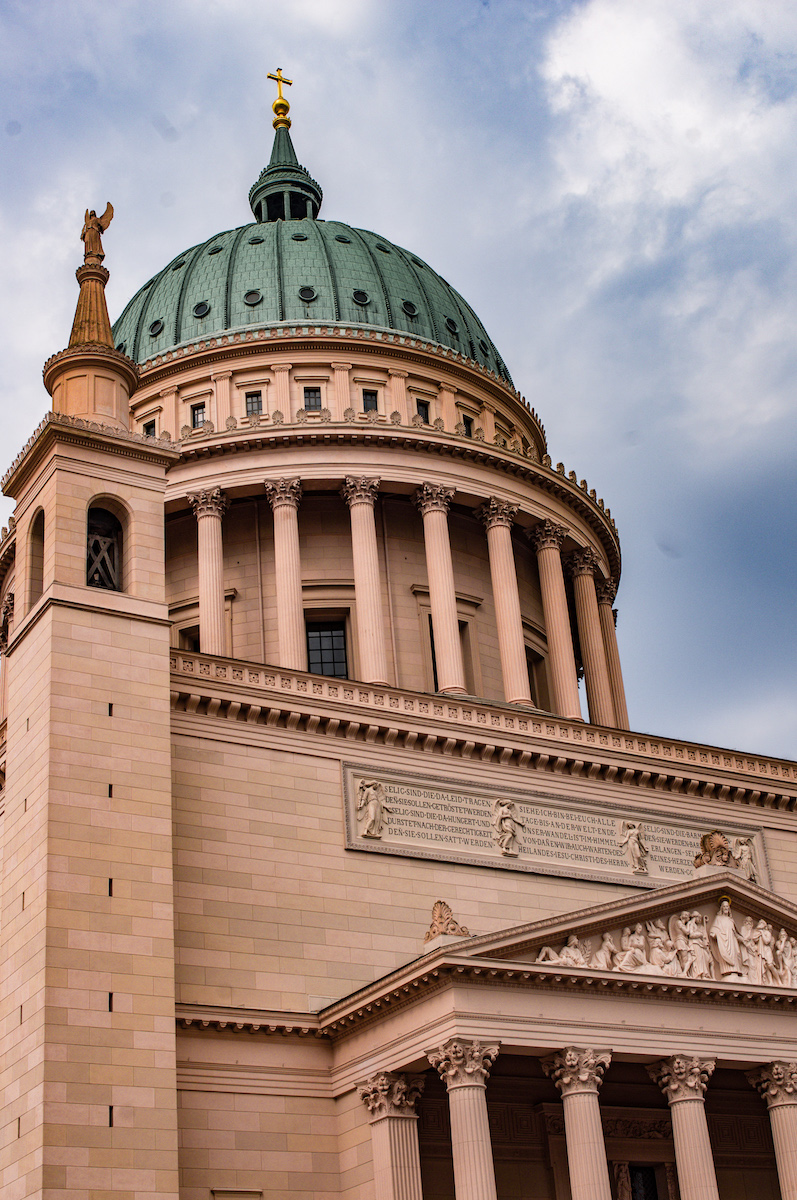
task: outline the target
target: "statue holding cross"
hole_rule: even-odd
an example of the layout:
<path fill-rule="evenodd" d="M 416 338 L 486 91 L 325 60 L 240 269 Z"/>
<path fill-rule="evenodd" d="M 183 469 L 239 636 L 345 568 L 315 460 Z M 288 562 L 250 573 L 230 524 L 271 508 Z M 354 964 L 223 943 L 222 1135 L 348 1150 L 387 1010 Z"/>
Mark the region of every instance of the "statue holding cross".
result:
<path fill-rule="evenodd" d="M 272 106 L 275 116 L 273 123 L 274 128 L 290 128 L 291 122 L 288 113 L 291 105 L 283 95 L 282 88 L 283 84 L 291 86 L 293 82 L 283 76 L 279 66 L 275 73 L 269 73 L 267 78 L 276 82 L 278 86 L 278 96 Z"/>

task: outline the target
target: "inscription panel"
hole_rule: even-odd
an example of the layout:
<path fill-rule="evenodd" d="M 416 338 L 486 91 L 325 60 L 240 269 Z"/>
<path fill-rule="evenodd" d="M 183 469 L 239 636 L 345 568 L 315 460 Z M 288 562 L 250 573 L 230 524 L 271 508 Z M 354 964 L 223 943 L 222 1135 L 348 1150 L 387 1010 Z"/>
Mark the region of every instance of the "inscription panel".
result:
<path fill-rule="evenodd" d="M 468 863 L 521 871 L 577 877 L 644 887 L 659 887 L 693 875 L 701 835 L 709 831 L 705 820 L 676 819 L 654 810 L 628 810 L 587 800 L 565 799 L 538 790 L 501 790 L 383 771 L 364 772 L 361 765 L 344 764 L 347 848 Z M 769 886 L 762 829 L 736 823 L 722 826 L 736 853 L 743 846 L 747 877 Z"/>

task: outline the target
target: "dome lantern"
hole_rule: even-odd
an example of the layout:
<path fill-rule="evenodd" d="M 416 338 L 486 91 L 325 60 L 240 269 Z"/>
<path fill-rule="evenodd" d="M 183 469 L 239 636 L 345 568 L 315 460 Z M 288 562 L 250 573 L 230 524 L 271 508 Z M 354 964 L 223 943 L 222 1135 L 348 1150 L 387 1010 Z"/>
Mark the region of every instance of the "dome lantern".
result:
<path fill-rule="evenodd" d="M 279 94 L 272 107 L 275 114 L 273 122 L 275 134 L 270 161 L 250 191 L 249 202 L 257 221 L 263 223 L 281 220 L 315 219 L 320 209 L 323 194 L 319 185 L 298 162 L 289 132 L 291 121 L 288 115 L 290 104 L 282 93 L 282 84 L 290 85 L 292 81 L 286 79 L 278 68 L 276 74 L 269 74 L 268 78 L 277 81 Z"/>

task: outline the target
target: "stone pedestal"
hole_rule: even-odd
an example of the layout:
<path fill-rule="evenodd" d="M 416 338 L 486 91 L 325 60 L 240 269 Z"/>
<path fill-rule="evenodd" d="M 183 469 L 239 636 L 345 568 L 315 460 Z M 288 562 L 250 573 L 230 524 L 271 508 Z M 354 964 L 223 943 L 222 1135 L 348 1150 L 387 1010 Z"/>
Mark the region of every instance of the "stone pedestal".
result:
<path fill-rule="evenodd" d="M 497 1200 L 495 1176 L 486 1102 L 486 1080 L 500 1048 L 496 1045 L 485 1047 L 478 1042 L 453 1039 L 437 1050 L 427 1052 L 427 1058 L 437 1070 L 448 1090 L 456 1200 Z"/>
<path fill-rule="evenodd" d="M 289 480 L 281 479 L 275 483 L 265 483 L 265 489 L 274 514 L 274 542 L 279 666 L 307 671 L 307 648 L 303 606 L 298 524 L 298 507 L 302 496 L 301 482 L 297 479 Z"/>
<path fill-rule="evenodd" d="M 797 1062 L 775 1061 L 747 1075 L 749 1080 L 767 1103 L 775 1152 L 781 1196 L 783 1200 L 797 1200 Z"/>
<path fill-rule="evenodd" d="M 706 1087 L 715 1065 L 714 1060 L 682 1055 L 675 1055 L 648 1067 L 648 1072 L 664 1093 L 670 1105 L 678 1180 L 682 1200 L 719 1200 L 717 1183 L 705 1112 L 704 1097 Z"/>
<path fill-rule="evenodd" d="M 567 1047 L 541 1062 L 545 1073 L 551 1077 L 562 1095 L 572 1200 L 612 1200 L 612 1195 L 601 1120 L 598 1090 L 604 1074 L 611 1060 L 611 1052 L 607 1050 L 596 1051 L 573 1047 Z"/>
<path fill-rule="evenodd" d="M 424 1086 L 424 1077 L 412 1077 L 382 1071 L 358 1087 L 358 1092 L 370 1115 L 373 1155 L 375 1200 L 423 1200 L 421 1181 L 420 1160 L 415 1106 Z"/>
<path fill-rule="evenodd" d="M 223 563 L 222 520 L 227 507 L 227 500 L 220 488 L 216 487 L 191 494 L 188 498 L 197 519 L 198 537 L 198 569 L 200 648 L 202 653 L 222 656 L 226 654 L 225 613 Z"/>

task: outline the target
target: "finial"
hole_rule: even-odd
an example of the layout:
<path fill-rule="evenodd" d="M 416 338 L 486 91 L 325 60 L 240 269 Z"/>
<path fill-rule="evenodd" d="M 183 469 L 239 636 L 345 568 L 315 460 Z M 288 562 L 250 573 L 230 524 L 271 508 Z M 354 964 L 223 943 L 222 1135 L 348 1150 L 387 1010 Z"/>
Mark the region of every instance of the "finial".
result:
<path fill-rule="evenodd" d="M 276 73 L 269 73 L 267 78 L 277 82 L 278 88 L 278 96 L 272 106 L 275 116 L 272 124 L 275 129 L 283 128 L 290 129 L 291 121 L 288 115 L 290 104 L 283 96 L 282 85 L 292 86 L 292 81 L 284 77 L 281 72 L 281 67 L 277 67 Z"/>

